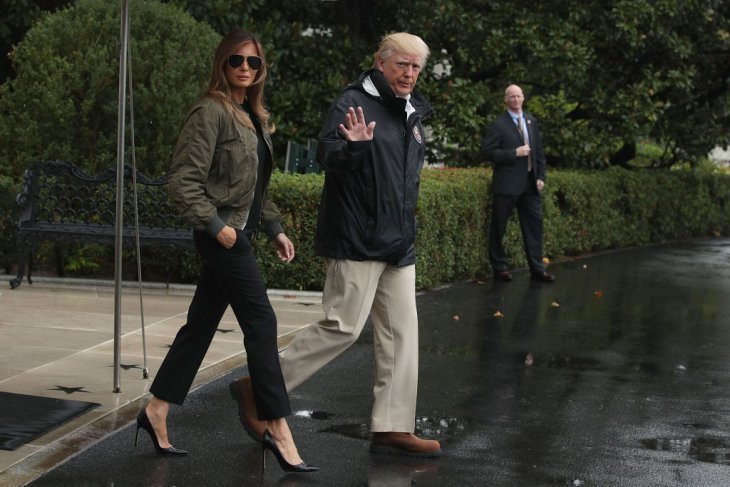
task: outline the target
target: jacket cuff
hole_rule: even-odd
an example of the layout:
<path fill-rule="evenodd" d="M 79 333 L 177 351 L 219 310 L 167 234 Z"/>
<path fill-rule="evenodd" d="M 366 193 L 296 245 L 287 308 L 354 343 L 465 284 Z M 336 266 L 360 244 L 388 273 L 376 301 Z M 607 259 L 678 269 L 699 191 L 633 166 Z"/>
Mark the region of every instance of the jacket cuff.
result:
<path fill-rule="evenodd" d="M 354 155 L 352 156 L 358 156 L 365 152 L 369 152 L 372 141 L 370 140 L 364 140 L 362 141 L 347 141 L 347 147 L 349 151 Z"/>
<path fill-rule="evenodd" d="M 264 222 L 263 228 L 269 239 L 273 240 L 279 233 L 284 233 L 283 228 L 279 220 L 273 220 Z"/>
<path fill-rule="evenodd" d="M 218 234 L 226 225 L 218 216 L 219 215 L 214 215 L 211 221 L 206 224 L 205 230 L 211 237 L 215 238 Z"/>

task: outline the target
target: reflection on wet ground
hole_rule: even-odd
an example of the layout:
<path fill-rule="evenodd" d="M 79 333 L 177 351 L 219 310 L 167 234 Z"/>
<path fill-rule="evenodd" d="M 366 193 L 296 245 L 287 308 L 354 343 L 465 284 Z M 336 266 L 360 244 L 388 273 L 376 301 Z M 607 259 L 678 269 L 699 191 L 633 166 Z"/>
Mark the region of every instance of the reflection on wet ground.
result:
<path fill-rule="evenodd" d="M 640 441 L 645 448 L 652 450 L 659 450 L 684 453 L 691 458 L 698 461 L 730 465 L 730 441 L 726 438 L 698 437 L 696 438 L 667 438 L 645 439 Z"/>
<path fill-rule="evenodd" d="M 420 367 L 417 433 L 442 441 L 443 457 L 426 461 L 370 455 L 368 429 L 373 387 L 372 336 L 369 327 L 356 344 L 291 394 L 292 406 L 298 411 L 289 420 L 303 458 L 323 469 L 312 477 L 283 476 L 275 470 L 260 471 L 260 449 L 248 440 L 237 422 L 235 407 L 227 397 L 226 385 L 240 370 L 203 387 L 171 414 L 171 429 L 176 446 L 191 450 L 191 456 L 179 461 L 156 457 L 150 447 L 130 449 L 134 432 L 128 427 L 50 473 L 33 485 L 61 485 L 73 478 L 95 485 L 266 485 L 389 486 L 498 485 L 561 486 L 730 485 L 730 322 L 730 239 L 714 239 L 612 253 L 551 266 L 559 281 L 552 285 L 530 282 L 526 273 L 516 272 L 514 282 L 475 281 L 420 294 Z"/>
<path fill-rule="evenodd" d="M 316 410 L 318 411 L 295 411 L 293 415 L 300 417 L 309 418 L 317 420 L 325 420 L 331 418 L 334 414 L 323 411 Z"/>

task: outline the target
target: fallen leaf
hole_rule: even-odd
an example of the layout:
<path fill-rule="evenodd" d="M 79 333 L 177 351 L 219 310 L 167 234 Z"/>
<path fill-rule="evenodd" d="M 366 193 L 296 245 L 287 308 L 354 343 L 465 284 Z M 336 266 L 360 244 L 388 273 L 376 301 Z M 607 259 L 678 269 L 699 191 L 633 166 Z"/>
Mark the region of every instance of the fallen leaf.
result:
<path fill-rule="evenodd" d="M 603 291 L 599 290 L 598 290 L 594 292 L 594 295 L 598 298 L 604 297 L 603 296 Z"/>
<path fill-rule="evenodd" d="M 498 309 L 494 314 L 493 316 L 498 318 L 503 316 L 503 315 Z"/>

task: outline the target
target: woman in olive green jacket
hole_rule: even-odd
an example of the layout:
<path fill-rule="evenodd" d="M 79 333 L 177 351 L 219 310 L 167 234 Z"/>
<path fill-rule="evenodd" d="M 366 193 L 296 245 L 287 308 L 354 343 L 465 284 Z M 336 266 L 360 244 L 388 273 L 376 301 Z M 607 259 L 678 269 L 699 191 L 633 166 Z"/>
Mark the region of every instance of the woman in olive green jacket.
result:
<path fill-rule="evenodd" d="M 262 228 L 272 240 L 280 258 L 287 263 L 295 257 L 294 245 L 282 231 L 279 211 L 266 195 L 272 169 L 272 159 L 269 117 L 263 103 L 263 92 L 267 69 L 261 44 L 253 34 L 238 29 L 224 37 L 216 50 L 212 76 L 207 92 L 191 109 L 178 139 L 169 173 L 170 191 L 183 216 L 194 227 L 194 242 L 202 261 L 198 285 L 188 312 L 187 322 L 179 331 L 151 386 L 152 398 L 137 418 L 137 434 L 141 428 L 148 432 L 157 451 L 163 454 L 187 454 L 169 444 L 166 423 L 170 403 L 182 404 L 225 311 L 230 304 L 243 332 L 251 380 L 251 392 L 261 419 L 267 422 L 267 430 L 262 441 L 263 448 L 272 451 L 284 471 L 309 472 L 318 469 L 303 462 L 297 451 L 285 418 L 291 411 L 279 364 L 277 345 L 277 321 L 266 292 L 266 287 L 251 250 L 251 241 Z"/>

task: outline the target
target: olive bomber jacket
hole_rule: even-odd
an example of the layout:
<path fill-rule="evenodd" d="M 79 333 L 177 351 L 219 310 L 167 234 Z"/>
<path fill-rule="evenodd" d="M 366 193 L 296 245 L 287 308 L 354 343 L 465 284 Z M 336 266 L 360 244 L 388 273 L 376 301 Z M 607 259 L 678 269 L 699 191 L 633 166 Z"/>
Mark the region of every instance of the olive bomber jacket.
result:
<path fill-rule="evenodd" d="M 214 238 L 224 226 L 229 225 L 239 230 L 243 228 L 247 220 L 255 192 L 257 175 L 257 136 L 255 130 L 247 127 L 235 119 L 221 102 L 205 95 L 190 110 L 179 135 L 168 174 L 170 195 L 186 221 L 196 230 L 204 230 Z M 272 168 L 268 167 L 264 171 L 262 212 L 263 228 L 271 239 L 282 232 L 280 212 L 274 203 L 268 199 L 267 194 Z M 264 129 L 264 138 L 271 153 L 272 147 L 270 136 Z"/>

